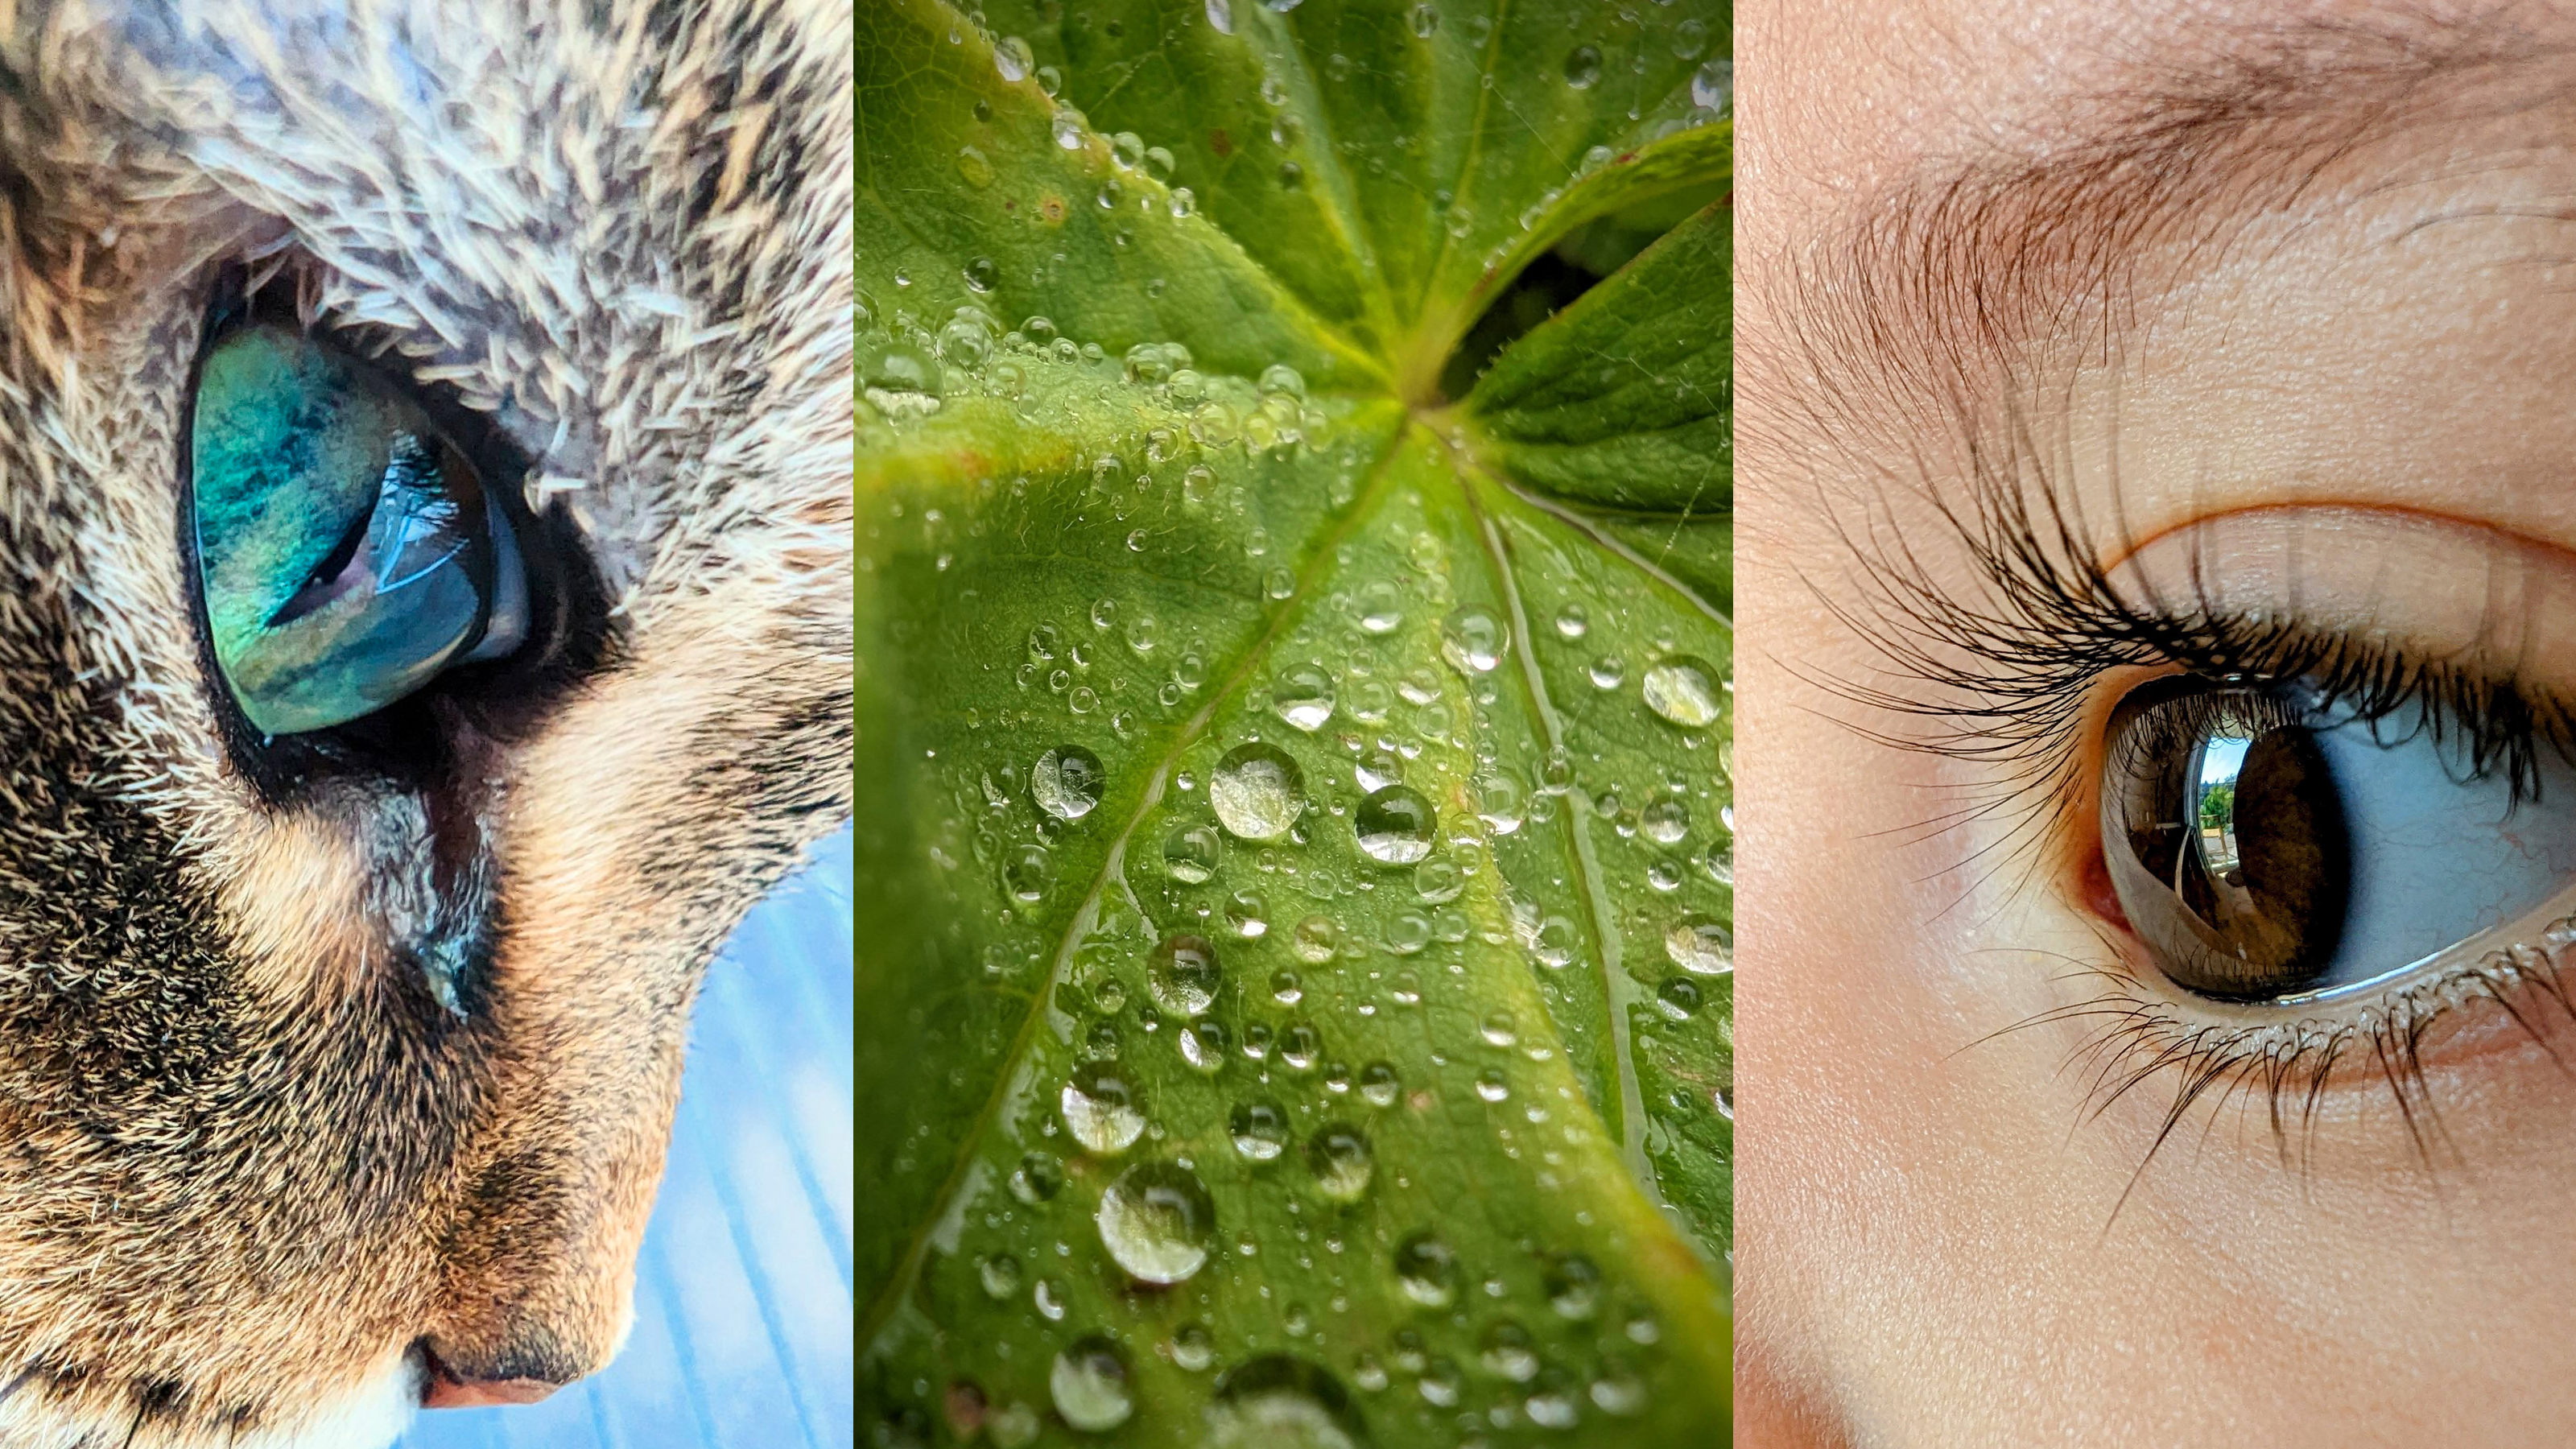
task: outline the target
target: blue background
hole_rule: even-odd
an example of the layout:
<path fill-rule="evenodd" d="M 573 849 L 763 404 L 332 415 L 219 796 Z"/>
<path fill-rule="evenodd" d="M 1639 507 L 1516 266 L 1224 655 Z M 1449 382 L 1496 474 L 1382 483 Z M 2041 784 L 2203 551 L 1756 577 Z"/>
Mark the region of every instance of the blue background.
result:
<path fill-rule="evenodd" d="M 812 864 L 757 906 L 711 968 L 697 1007 L 668 1167 L 638 1264 L 636 1326 L 626 1350 L 602 1373 L 529 1408 L 426 1411 L 398 1444 L 406 1449 L 844 1449 L 854 1441 L 852 1235 L 853 1206 L 852 837 L 847 828 L 818 847 Z"/>

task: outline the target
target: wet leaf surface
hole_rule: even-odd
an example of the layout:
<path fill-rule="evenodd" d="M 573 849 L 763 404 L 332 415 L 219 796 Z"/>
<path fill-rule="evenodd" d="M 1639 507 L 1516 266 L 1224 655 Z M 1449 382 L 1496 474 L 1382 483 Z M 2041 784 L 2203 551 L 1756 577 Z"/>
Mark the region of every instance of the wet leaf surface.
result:
<path fill-rule="evenodd" d="M 1283 0 L 1001 0 L 969 19 L 930 0 L 884 0 L 860 10 L 859 1162 L 862 1440 L 898 1443 L 1207 1445 L 1723 1443 L 1730 1371 L 1731 904 L 1726 7 Z M 1611 274 L 1503 348 L 1462 399 L 1439 394 L 1461 339 L 1529 266 L 1558 255 Z"/>

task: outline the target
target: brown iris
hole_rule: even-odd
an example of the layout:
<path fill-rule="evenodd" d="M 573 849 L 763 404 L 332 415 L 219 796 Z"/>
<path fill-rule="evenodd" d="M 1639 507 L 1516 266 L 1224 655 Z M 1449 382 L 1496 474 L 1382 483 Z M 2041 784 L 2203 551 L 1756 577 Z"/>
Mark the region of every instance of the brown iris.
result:
<path fill-rule="evenodd" d="M 2314 987 L 2335 955 L 2346 916 L 2351 862 L 2343 812 L 2324 754 L 2293 708 L 2259 693 L 2180 684 L 2133 695 L 2115 722 L 2112 763 L 2105 782 L 2104 848 L 2113 885 L 2128 919 L 2167 976 L 2186 989 L 2222 999 L 2276 998 Z"/>

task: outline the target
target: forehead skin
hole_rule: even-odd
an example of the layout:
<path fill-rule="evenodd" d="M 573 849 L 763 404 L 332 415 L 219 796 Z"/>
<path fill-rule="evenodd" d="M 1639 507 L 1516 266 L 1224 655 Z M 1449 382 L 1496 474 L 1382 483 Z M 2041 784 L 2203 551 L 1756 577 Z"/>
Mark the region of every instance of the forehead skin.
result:
<path fill-rule="evenodd" d="M 380 1444 L 419 1393 L 417 1341 L 462 1375 L 566 1379 L 604 1364 L 629 1322 L 633 1257 L 659 1176 L 692 998 L 705 961 L 749 904 L 850 809 L 851 60 L 846 4 L 560 5 L 468 0 L 205 4 L 0 5 L 0 981 L 0 1440 L 16 1446 Z M 533 464 L 513 485 L 575 532 L 598 577 L 607 636 L 594 658 L 523 708 L 462 697 L 439 705 L 450 761 L 425 783 L 345 773 L 263 801 L 224 754 L 177 549 L 188 371 L 218 271 L 273 262 L 327 322 L 365 325 L 398 365 L 492 419 Z M 423 954 L 462 940 L 472 961 L 466 1019 L 447 1017 L 423 988 Z"/>
<path fill-rule="evenodd" d="M 2442 1142 L 2419 1156 L 2381 1090 L 2336 1096 L 2308 1164 L 2285 1167 L 2258 1110 L 2196 1116 L 2141 1174 L 2171 1088 L 2144 1089 L 2092 1118 L 2077 1028 L 1987 1034 L 2084 997 L 2061 976 L 2104 951 L 2043 852 L 1998 868 L 1999 827 L 1949 816 L 1992 772 L 1875 743 L 1862 732 L 1902 727 L 1830 687 L 1890 684 L 1886 658 L 1849 619 L 1900 539 L 1933 585 L 1970 596 L 1978 582 L 1919 505 L 1965 499 L 1988 442 L 2017 425 L 2045 435 L 2069 491 L 2135 543 L 2241 510 L 2324 503 L 2519 534 L 2563 572 L 2576 535 L 2568 377 L 2576 377 L 2574 13 L 2554 5 L 1760 3 L 1741 11 L 1738 324 L 1743 670 L 1739 1031 L 1747 1150 L 1739 1178 L 1739 1441 L 1747 1445 L 2556 1443 L 2576 1434 L 2576 1349 L 2562 1330 L 2576 1287 L 2570 1080 L 2528 1042 L 2436 1071 Z M 2385 608 L 2440 611 L 2485 581 L 2475 550 L 2457 571 L 2391 569 Z M 2206 109 L 2158 150 L 2155 124 L 2197 98 Z M 2266 75 L 2317 82 L 2213 96 Z"/>

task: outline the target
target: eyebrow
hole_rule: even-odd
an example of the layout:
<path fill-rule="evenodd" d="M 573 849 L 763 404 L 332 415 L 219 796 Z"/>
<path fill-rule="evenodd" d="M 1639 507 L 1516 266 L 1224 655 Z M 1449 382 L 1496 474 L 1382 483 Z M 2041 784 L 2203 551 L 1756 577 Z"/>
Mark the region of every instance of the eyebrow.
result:
<path fill-rule="evenodd" d="M 2344 162 L 2405 136 L 2425 140 L 2544 103 L 2576 103 L 2576 37 L 2540 39 L 2500 15 L 2462 22 L 2387 11 L 2371 20 L 2320 20 L 2198 35 L 2194 52 L 2130 65 L 2115 89 L 2067 96 L 2051 110 L 2072 118 L 2014 151 L 1936 161 L 1862 199 L 1788 270 L 1799 295 L 1788 316 L 1828 408 L 1882 410 L 1888 388 L 1949 414 L 2022 364 L 2034 346 L 2080 338 L 2099 343 L 2131 325 L 2150 268 L 2183 266 L 2221 248 L 2254 218 L 2287 210 L 2336 183 Z"/>

